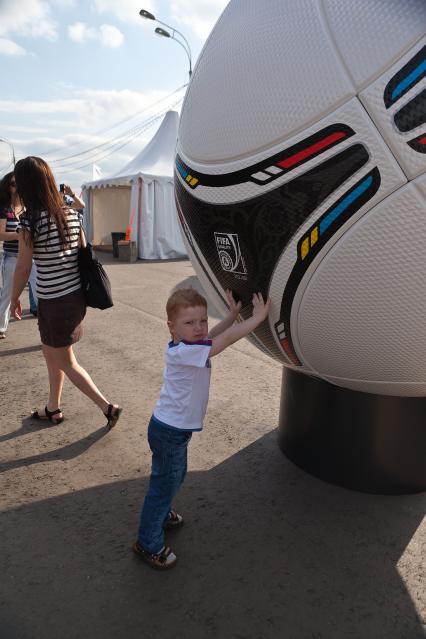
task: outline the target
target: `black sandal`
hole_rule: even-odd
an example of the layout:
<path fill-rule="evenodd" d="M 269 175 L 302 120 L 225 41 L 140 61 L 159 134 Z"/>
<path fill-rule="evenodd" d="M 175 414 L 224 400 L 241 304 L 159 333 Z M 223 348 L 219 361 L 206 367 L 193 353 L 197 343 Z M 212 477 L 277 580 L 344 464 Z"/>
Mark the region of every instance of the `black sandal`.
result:
<path fill-rule="evenodd" d="M 54 418 L 54 416 L 62 412 L 61 408 L 57 408 L 57 409 L 53 411 L 49 411 L 46 405 L 45 410 L 45 417 L 40 416 L 37 410 L 33 411 L 31 414 L 31 418 L 44 421 L 47 420 L 54 425 L 58 425 L 63 422 L 64 418 L 63 416 L 58 418 Z"/>
<path fill-rule="evenodd" d="M 116 409 L 113 404 L 109 404 L 108 407 L 107 413 L 103 413 L 107 419 L 108 420 L 107 425 L 108 430 L 111 430 L 116 424 L 121 414 L 123 409 L 119 405 Z"/>
<path fill-rule="evenodd" d="M 161 552 L 157 554 L 153 554 L 144 549 L 138 541 L 135 541 L 132 548 L 135 554 L 144 561 L 149 564 L 152 568 L 160 570 L 166 570 L 174 567 L 177 561 L 177 557 L 171 550 L 169 547 L 164 547 Z"/>

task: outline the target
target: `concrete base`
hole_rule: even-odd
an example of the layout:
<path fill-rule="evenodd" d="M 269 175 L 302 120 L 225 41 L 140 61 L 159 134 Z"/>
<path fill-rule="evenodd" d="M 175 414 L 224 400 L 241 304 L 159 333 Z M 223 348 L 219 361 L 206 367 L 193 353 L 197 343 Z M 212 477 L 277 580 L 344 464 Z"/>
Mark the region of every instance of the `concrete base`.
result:
<path fill-rule="evenodd" d="M 370 493 L 387 494 L 402 494 L 426 491 L 426 398 L 392 397 L 351 391 L 284 367 L 282 388 L 279 427 L 279 444 L 286 456 L 303 469 L 322 479 L 341 486 Z"/>
<path fill-rule="evenodd" d="M 122 241 L 118 241 L 118 253 L 119 261 L 128 262 L 135 262 L 137 259 L 137 251 L 136 242 L 134 241 L 120 240 Z"/>

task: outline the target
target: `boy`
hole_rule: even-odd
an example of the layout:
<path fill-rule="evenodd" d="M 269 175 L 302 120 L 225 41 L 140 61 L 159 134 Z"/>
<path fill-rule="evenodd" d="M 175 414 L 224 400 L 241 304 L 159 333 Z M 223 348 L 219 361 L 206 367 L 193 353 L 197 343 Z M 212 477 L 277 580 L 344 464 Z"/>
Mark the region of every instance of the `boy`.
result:
<path fill-rule="evenodd" d="M 179 289 L 169 297 L 166 307 L 167 322 L 172 338 L 168 345 L 165 358 L 164 382 L 148 428 L 148 439 L 152 454 L 152 469 L 149 486 L 141 513 L 138 539 L 133 545 L 133 551 L 142 559 L 154 568 L 165 570 L 176 565 L 177 558 L 170 548 L 164 545 L 164 529 L 170 529 L 183 525 L 183 518 L 172 509 L 172 500 L 177 493 L 185 477 L 187 468 L 187 447 L 193 432 L 202 430 L 208 399 L 211 368 L 210 359 L 238 340 L 252 332 L 268 315 L 270 300 L 265 303 L 260 293 L 252 295 L 253 313 L 247 320 L 234 324 L 242 304 L 236 303 L 230 291 L 226 291 L 229 308 L 228 316 L 208 333 L 207 300 L 194 289 Z"/>

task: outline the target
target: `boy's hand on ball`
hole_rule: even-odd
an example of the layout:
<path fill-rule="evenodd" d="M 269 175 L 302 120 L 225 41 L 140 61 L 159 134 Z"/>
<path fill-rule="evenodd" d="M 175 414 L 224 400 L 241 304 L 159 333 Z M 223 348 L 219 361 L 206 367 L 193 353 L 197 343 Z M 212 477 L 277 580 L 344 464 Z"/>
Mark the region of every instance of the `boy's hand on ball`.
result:
<path fill-rule="evenodd" d="M 236 319 L 240 311 L 242 306 L 241 301 L 237 302 L 236 303 L 232 292 L 230 289 L 226 289 L 226 292 L 225 292 L 228 304 L 229 310 L 230 315 L 234 317 L 234 319 Z"/>
<path fill-rule="evenodd" d="M 253 294 L 252 302 L 253 306 L 253 311 L 252 316 L 261 322 L 268 316 L 271 301 L 269 297 L 265 303 L 262 294 L 259 292 Z"/>

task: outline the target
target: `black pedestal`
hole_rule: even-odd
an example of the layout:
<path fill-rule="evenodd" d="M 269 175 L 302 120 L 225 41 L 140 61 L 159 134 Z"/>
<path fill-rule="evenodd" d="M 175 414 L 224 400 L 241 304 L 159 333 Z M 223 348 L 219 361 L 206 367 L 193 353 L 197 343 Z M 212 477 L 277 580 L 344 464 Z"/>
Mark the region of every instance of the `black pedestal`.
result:
<path fill-rule="evenodd" d="M 284 367 L 279 424 L 279 445 L 288 458 L 308 472 L 324 480 L 345 487 L 370 493 L 389 494 L 402 494 L 426 491 L 426 398 L 396 397 L 378 395 L 348 390 Z"/>

